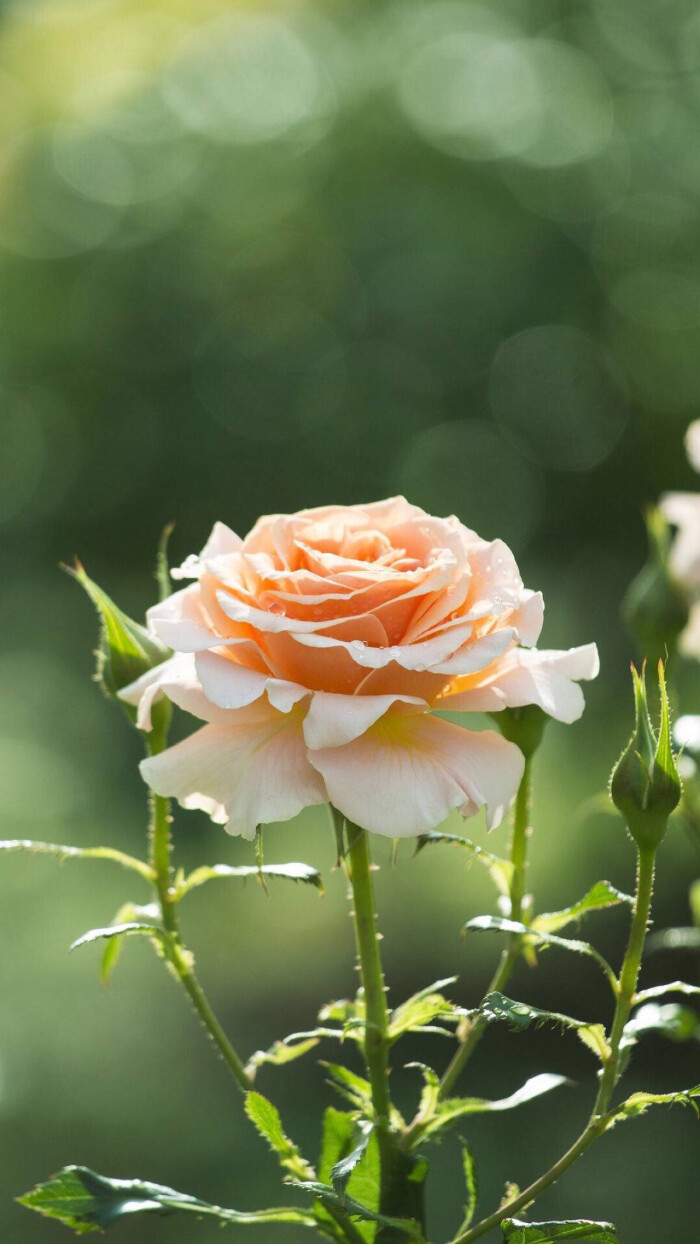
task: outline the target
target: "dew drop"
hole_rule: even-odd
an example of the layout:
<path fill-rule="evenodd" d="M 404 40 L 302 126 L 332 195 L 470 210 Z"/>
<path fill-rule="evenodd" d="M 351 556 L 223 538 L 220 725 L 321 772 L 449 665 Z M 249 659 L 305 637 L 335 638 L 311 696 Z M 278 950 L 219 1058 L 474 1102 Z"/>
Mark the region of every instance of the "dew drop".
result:
<path fill-rule="evenodd" d="M 279 616 L 286 616 L 286 612 L 282 605 L 277 602 L 273 602 L 269 607 L 269 612 L 274 615 Z"/>
<path fill-rule="evenodd" d="M 353 651 L 358 652 L 362 651 L 366 646 L 366 642 L 359 640 L 355 640 L 350 642 L 350 647 Z"/>

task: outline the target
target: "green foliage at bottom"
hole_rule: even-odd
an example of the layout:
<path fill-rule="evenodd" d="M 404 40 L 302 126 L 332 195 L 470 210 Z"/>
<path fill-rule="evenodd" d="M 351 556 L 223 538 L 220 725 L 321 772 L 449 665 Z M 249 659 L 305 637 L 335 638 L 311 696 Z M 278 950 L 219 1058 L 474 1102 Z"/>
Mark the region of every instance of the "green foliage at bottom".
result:
<path fill-rule="evenodd" d="M 182 1211 L 215 1218 L 223 1222 L 245 1224 L 283 1222 L 314 1226 L 314 1219 L 303 1210 L 295 1207 L 277 1208 L 247 1213 L 219 1207 L 161 1185 L 137 1180 L 113 1179 L 102 1176 L 84 1167 L 69 1166 L 19 1199 L 20 1203 L 71 1228 L 78 1234 L 104 1229 L 125 1216 L 141 1213 L 171 1214 Z"/>
<path fill-rule="evenodd" d="M 612 1224 L 583 1220 L 576 1220 L 530 1223 L 514 1219 L 506 1219 L 501 1224 L 506 1244 L 556 1244 L 560 1241 L 569 1240 L 589 1241 L 598 1244 L 619 1244 L 617 1232 Z"/>

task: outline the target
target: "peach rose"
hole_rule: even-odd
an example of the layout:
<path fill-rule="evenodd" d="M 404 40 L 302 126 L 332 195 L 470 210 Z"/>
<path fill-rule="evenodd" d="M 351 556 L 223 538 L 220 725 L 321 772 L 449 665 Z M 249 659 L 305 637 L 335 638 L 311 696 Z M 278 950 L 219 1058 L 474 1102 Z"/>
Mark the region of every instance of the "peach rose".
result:
<path fill-rule="evenodd" d="M 548 714 L 570 722 L 581 714 L 584 699 L 574 681 L 597 673 L 595 645 L 562 653 L 533 652 L 544 616 L 541 594 L 524 589 L 512 552 L 501 541 L 486 542 L 454 518 L 436 519 L 400 497 L 368 505 L 329 507 L 261 518 L 244 540 L 218 523 L 200 556 L 190 556 L 173 576 L 194 581 L 148 612 L 149 629 L 176 654 L 121 693 L 138 711 L 139 726 L 149 730 L 151 703 L 161 695 L 208 723 L 181 743 L 141 763 L 144 778 L 158 794 L 176 797 L 183 806 L 202 808 L 231 831 L 251 838 L 259 823 L 289 819 L 306 806 L 330 801 L 350 819 L 371 831 L 393 837 L 415 835 L 435 827 L 456 807 L 466 818 L 484 806 L 489 827 L 499 823 L 517 791 L 524 765 L 520 750 L 493 731 L 473 732 L 433 715 L 435 709 L 498 711 L 508 705 L 540 704 Z"/>
<path fill-rule="evenodd" d="M 668 493 L 661 499 L 660 508 L 668 522 L 677 528 L 670 555 L 670 569 L 672 574 L 686 590 L 691 600 L 691 608 L 688 623 L 679 640 L 679 649 L 688 656 L 700 658 L 700 493 Z M 700 473 L 700 419 L 689 426 L 684 440 L 690 464 Z"/>

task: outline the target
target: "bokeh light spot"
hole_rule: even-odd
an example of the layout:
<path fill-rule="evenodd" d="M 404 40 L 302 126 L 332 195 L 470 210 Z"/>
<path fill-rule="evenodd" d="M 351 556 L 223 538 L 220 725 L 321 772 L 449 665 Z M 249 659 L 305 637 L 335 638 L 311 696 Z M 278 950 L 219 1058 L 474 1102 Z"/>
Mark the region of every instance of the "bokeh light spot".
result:
<path fill-rule="evenodd" d="M 516 334 L 502 343 L 493 360 L 489 390 L 491 404 L 501 429 L 528 457 L 546 467 L 570 471 L 587 470 L 599 463 L 611 452 L 623 431 L 628 416 L 624 382 L 612 360 L 602 346 L 591 336 L 576 328 L 556 324 L 535 327 Z"/>
<path fill-rule="evenodd" d="M 268 14 L 241 14 L 221 16 L 193 30 L 186 38 L 165 74 L 164 87 L 166 100 L 186 125 L 218 141 L 245 143 L 259 143 L 279 138 L 314 118 L 328 102 L 319 68 L 308 47 L 287 22 Z"/>
<path fill-rule="evenodd" d="M 471 419 L 442 423 L 418 434 L 408 445 L 399 469 L 399 482 L 409 498 L 432 513 L 444 515 L 454 512 L 468 526 L 487 538 L 502 537 L 515 551 L 524 548 L 535 531 L 543 510 L 544 488 L 540 473 L 488 421 Z"/>

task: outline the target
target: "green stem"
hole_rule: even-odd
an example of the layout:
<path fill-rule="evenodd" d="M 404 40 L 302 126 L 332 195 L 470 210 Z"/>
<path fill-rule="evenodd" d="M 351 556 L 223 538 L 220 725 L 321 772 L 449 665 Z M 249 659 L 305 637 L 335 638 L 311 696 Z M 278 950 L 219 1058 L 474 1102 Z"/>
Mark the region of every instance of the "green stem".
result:
<path fill-rule="evenodd" d="M 390 1122 L 391 1108 L 388 1080 L 388 1013 L 383 972 L 379 946 L 368 837 L 367 832 L 347 821 L 348 839 L 347 861 L 354 904 L 354 927 L 366 1012 L 364 1052 L 372 1093 L 372 1099 L 379 1130 L 387 1130 Z"/>
<path fill-rule="evenodd" d="M 149 833 L 149 863 L 154 875 L 153 883 L 157 895 L 163 927 L 169 936 L 165 942 L 167 961 L 190 1000 L 212 1040 L 240 1087 L 245 1091 L 252 1088 L 253 1082 L 211 1007 L 194 971 L 192 954 L 187 950 L 182 941 L 177 914 L 177 900 L 172 887 L 170 817 L 169 800 L 154 794 L 151 798 L 151 815 Z M 167 728 L 155 727 L 147 737 L 147 749 L 150 755 L 158 754 L 167 744 Z"/>
<path fill-rule="evenodd" d="M 609 1041 L 610 1048 L 589 1122 L 583 1132 L 567 1152 L 546 1172 L 515 1198 L 503 1205 L 469 1230 L 455 1237 L 451 1244 L 469 1244 L 498 1227 L 503 1219 L 511 1216 L 530 1203 L 557 1180 L 606 1130 L 610 1122 L 608 1112 L 612 1095 L 619 1079 L 619 1053 L 621 1040 L 633 1004 L 649 918 L 653 888 L 655 861 L 655 850 L 640 850 L 638 854 L 637 882 L 634 913 L 627 947 L 618 983 L 618 992 Z"/>
<path fill-rule="evenodd" d="M 526 759 L 522 780 L 515 800 L 510 855 L 513 868 L 510 885 L 510 919 L 521 922 L 526 888 L 528 830 L 531 807 L 532 775 L 532 756 Z M 488 1025 L 484 1019 L 479 1017 L 469 1024 L 462 1041 L 441 1079 L 439 1093 L 445 1097 L 452 1089 L 481 1039 Z M 521 954 L 521 938 L 517 935 L 512 935 L 489 985 L 487 993 L 503 991 Z"/>
<path fill-rule="evenodd" d="M 366 831 L 347 821 L 348 844 L 345 859 L 353 895 L 355 936 L 365 1003 L 364 1053 L 371 1090 L 380 1165 L 379 1211 L 387 1216 L 415 1218 L 424 1227 L 423 1181 L 414 1179 L 415 1160 L 399 1149 L 398 1137 L 391 1125 L 392 1106 L 388 1081 L 389 1017 L 379 945 L 369 843 Z M 405 1244 L 405 1233 L 392 1227 L 380 1227 L 375 1238 L 375 1244 Z"/>
<path fill-rule="evenodd" d="M 638 857 L 634 913 L 626 952 L 618 983 L 618 994 L 609 1041 L 610 1053 L 601 1080 L 594 1115 L 602 1114 L 607 1110 L 612 1093 L 619 1079 L 619 1054 L 621 1039 L 633 1005 L 650 914 L 655 868 L 655 850 L 638 848 Z"/>

